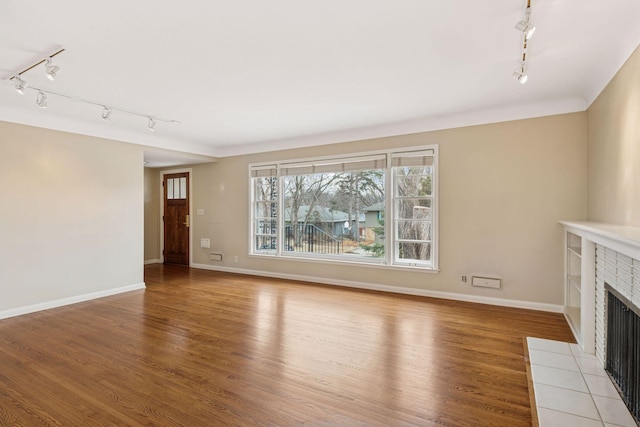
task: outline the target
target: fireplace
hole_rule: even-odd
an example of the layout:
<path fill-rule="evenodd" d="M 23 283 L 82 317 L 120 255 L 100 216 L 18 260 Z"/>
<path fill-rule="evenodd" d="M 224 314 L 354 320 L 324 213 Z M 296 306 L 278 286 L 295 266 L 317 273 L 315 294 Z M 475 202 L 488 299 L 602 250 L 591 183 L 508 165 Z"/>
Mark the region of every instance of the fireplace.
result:
<path fill-rule="evenodd" d="M 638 423 L 640 419 L 640 309 L 632 303 L 607 283 L 604 284 L 607 292 L 606 337 L 606 370 L 617 387 L 626 405 Z"/>
<path fill-rule="evenodd" d="M 640 227 L 633 227 L 591 222 L 576 222 L 562 221 L 567 236 L 571 234 L 578 236 L 579 246 L 566 238 L 566 251 L 573 254 L 573 258 L 578 260 L 577 266 L 568 263 L 565 255 L 565 283 L 578 283 L 579 301 L 576 305 L 579 311 L 577 326 L 573 331 L 582 350 L 588 354 L 594 354 L 601 368 L 607 370 L 618 389 L 618 393 L 640 427 L 640 321 L 638 317 L 640 313 Z M 565 286 L 564 314 L 573 307 Z"/>

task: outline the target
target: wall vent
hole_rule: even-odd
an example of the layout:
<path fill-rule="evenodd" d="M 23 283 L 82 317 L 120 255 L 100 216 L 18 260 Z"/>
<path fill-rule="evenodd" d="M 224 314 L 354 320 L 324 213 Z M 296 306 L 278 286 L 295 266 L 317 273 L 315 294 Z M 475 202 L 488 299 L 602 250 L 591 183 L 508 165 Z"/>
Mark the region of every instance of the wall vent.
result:
<path fill-rule="evenodd" d="M 495 278 L 476 276 L 472 276 L 472 286 L 497 289 L 501 288 L 501 278 Z"/>

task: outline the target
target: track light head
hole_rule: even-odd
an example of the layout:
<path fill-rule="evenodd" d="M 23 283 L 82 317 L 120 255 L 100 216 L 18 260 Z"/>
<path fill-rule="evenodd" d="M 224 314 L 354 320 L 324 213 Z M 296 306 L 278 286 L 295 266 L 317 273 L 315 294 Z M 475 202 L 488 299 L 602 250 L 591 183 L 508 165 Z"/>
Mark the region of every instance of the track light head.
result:
<path fill-rule="evenodd" d="M 532 23 L 524 21 L 520 21 L 516 24 L 515 28 L 520 31 L 523 32 L 524 36 L 527 41 L 532 37 L 536 29 L 536 28 Z"/>
<path fill-rule="evenodd" d="M 152 132 L 155 131 L 156 122 L 155 121 L 152 117 L 149 117 L 148 126 L 147 125 L 148 130 Z"/>
<path fill-rule="evenodd" d="M 14 76 L 15 84 L 15 88 L 16 92 L 22 95 L 24 95 L 24 91 L 28 85 L 28 83 L 22 79 L 19 75 L 15 75 L 17 76 Z"/>
<path fill-rule="evenodd" d="M 530 7 L 527 7 L 523 19 L 516 23 L 515 28 L 516 29 L 524 34 L 525 39 L 528 40 L 531 38 L 536 28 L 531 21 L 530 17 L 531 13 Z"/>
<path fill-rule="evenodd" d="M 524 84 L 528 81 L 528 77 L 526 73 L 525 68 L 524 62 L 522 65 L 514 70 L 512 76 L 517 79 L 520 84 Z"/>
<path fill-rule="evenodd" d="M 60 67 L 52 65 L 52 60 L 53 59 L 49 58 L 46 61 L 46 69 L 45 74 L 49 80 L 54 81 L 58 75 L 60 71 Z"/>
<path fill-rule="evenodd" d="M 528 75 L 524 74 L 523 74 L 518 77 L 519 84 L 525 84 L 528 80 Z"/>
<path fill-rule="evenodd" d="M 111 120 L 110 119 L 110 116 L 112 112 L 112 108 L 105 106 L 104 105 L 103 111 L 101 116 L 102 120 L 107 121 Z"/>
<path fill-rule="evenodd" d="M 36 105 L 41 108 L 43 109 L 47 108 L 48 103 L 47 102 L 47 98 L 46 93 L 39 89 L 38 94 L 36 100 Z"/>
<path fill-rule="evenodd" d="M 527 30 L 524 32 L 526 40 L 532 39 L 531 38 L 534 33 L 536 29 L 536 27 L 532 24 L 530 23 L 528 26 Z"/>

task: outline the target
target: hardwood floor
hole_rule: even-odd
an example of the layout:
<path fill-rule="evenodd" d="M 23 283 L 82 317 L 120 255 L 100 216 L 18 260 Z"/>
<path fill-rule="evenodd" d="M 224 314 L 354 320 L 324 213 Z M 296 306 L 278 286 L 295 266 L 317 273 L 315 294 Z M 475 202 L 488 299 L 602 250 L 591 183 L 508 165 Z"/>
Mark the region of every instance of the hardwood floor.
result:
<path fill-rule="evenodd" d="M 0 425 L 137 426 L 414 426 L 531 426 L 531 417 L 522 339 L 527 336 L 572 341 L 572 336 L 563 316 L 556 314 L 365 291 L 153 264 L 145 269 L 147 289 L 0 321 Z"/>

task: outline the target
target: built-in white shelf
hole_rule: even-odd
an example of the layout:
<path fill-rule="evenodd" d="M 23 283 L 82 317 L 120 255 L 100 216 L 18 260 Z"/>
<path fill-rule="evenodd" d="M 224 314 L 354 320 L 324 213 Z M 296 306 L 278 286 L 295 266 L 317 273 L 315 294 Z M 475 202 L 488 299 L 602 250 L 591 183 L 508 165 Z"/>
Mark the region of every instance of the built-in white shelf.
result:
<path fill-rule="evenodd" d="M 577 341 L 584 352 L 590 354 L 595 354 L 595 308 L 596 271 L 595 248 L 597 243 L 606 247 L 635 259 L 640 259 L 640 227 L 632 227 L 593 222 L 579 221 L 560 221 L 565 230 L 565 243 L 564 258 L 565 266 L 564 301 L 564 313 Z"/>
<path fill-rule="evenodd" d="M 582 251 L 581 247 L 568 247 L 568 251 L 573 254 L 579 257 L 581 257 Z"/>
<path fill-rule="evenodd" d="M 583 287 L 582 272 L 582 263 L 583 243 L 581 235 L 565 230 L 565 267 L 564 312 L 568 322 L 578 342 L 582 345 L 583 341 L 582 326 Z"/>

